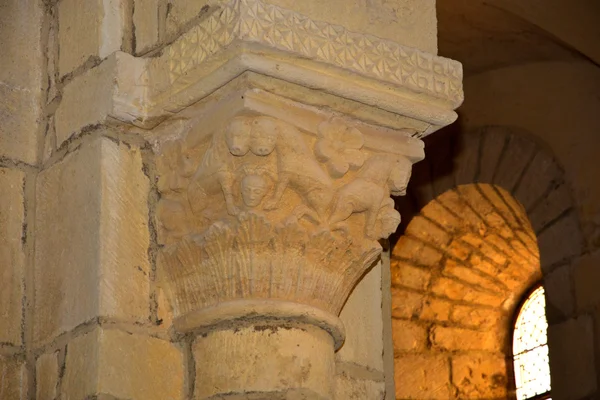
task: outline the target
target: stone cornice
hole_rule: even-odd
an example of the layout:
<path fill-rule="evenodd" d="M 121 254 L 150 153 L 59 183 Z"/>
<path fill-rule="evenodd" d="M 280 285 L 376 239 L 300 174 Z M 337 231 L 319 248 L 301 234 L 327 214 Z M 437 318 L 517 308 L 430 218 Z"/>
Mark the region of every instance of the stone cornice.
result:
<path fill-rule="evenodd" d="M 174 85 L 194 68 L 200 66 L 216 53 L 240 41 L 256 43 L 367 76 L 384 82 L 388 82 L 447 102 L 455 108 L 463 102 L 462 79 L 462 66 L 459 62 L 427 53 L 367 34 L 352 32 L 341 26 L 313 20 L 298 13 L 256 0 L 233 0 L 212 14 L 171 45 L 166 54 L 169 66 L 169 81 Z"/>
<path fill-rule="evenodd" d="M 148 129 L 209 95 L 246 72 L 277 79 L 364 105 L 366 109 L 381 110 L 419 122 L 423 127 L 418 129 L 415 136 L 422 137 L 456 120 L 454 109 L 463 101 L 461 63 L 430 54 L 370 35 L 352 32 L 341 26 L 315 21 L 295 12 L 255 0 L 233 0 L 218 7 L 199 24 L 162 50 L 160 56 L 138 58 L 119 52 L 111 56 L 98 67 L 75 79 L 68 86 L 76 85 L 80 79 L 85 86 L 96 80 L 102 88 L 88 105 L 77 99 L 78 106 L 88 110 L 93 120 L 59 122 L 60 136 L 66 137 L 87 125 L 107 120 L 114 120 Z M 375 117 L 372 122 L 386 124 Z"/>

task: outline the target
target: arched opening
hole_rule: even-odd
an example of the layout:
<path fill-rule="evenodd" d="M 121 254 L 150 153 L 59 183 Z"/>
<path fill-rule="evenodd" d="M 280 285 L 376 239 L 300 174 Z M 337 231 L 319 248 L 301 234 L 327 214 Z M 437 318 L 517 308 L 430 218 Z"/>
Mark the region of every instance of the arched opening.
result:
<path fill-rule="evenodd" d="M 511 335 L 514 310 L 523 294 L 532 284 L 541 278 L 540 259 L 535 235 L 524 209 L 508 192 L 497 186 L 486 184 L 460 185 L 445 192 L 429 202 L 409 223 L 393 250 L 391 259 L 393 336 L 395 356 L 396 399 L 498 399 L 513 396 Z"/>
<path fill-rule="evenodd" d="M 550 399 L 551 384 L 548 343 L 545 292 L 544 287 L 537 283 L 527 295 L 517 311 L 514 325 L 512 347 L 516 394 L 517 400 L 538 399 Z"/>

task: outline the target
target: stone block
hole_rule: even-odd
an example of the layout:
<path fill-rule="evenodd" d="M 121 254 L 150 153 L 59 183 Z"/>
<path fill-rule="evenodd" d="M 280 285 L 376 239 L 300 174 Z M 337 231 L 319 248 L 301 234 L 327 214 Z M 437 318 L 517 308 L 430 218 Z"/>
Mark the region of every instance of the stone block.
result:
<path fill-rule="evenodd" d="M 271 325 L 239 327 L 233 330 L 215 330 L 198 337 L 193 346 L 196 374 L 194 399 L 199 400 L 223 398 L 239 398 L 272 400 L 286 398 L 330 400 L 333 396 L 335 369 L 332 338 L 329 333 L 317 327 L 306 325 L 296 327 Z"/>
<path fill-rule="evenodd" d="M 481 139 L 481 134 L 462 134 L 460 136 L 455 149 L 455 167 L 454 172 L 456 185 L 461 185 L 474 183 L 479 161 L 479 143 Z"/>
<path fill-rule="evenodd" d="M 515 196 L 523 205 L 528 210 L 534 203 L 542 198 L 554 182 L 553 181 L 562 175 L 559 167 L 553 158 L 545 152 L 540 151 L 536 153 L 531 163 L 525 172 L 515 192 Z"/>
<path fill-rule="evenodd" d="M 385 395 L 385 386 L 384 382 L 365 379 L 357 379 L 344 374 L 337 374 L 335 378 L 335 400 L 363 400 L 367 399 L 371 400 L 383 400 Z"/>
<path fill-rule="evenodd" d="M 458 397 L 462 399 L 506 398 L 508 383 L 506 360 L 503 356 L 487 355 L 457 355 L 452 358 L 452 382 L 458 391 Z"/>
<path fill-rule="evenodd" d="M 383 371 L 383 325 L 381 279 L 381 270 L 382 266 L 381 262 L 369 271 L 352 292 L 340 314 L 340 318 L 346 327 L 346 339 L 342 348 L 337 352 L 336 357 L 339 361 L 349 362 L 364 366 L 374 370 Z"/>
<path fill-rule="evenodd" d="M 507 146 L 499 163 L 494 179 L 494 183 L 509 191 L 513 190 L 518 182 L 525 168 L 530 161 L 533 155 L 536 146 L 533 142 L 520 135 L 512 135 L 508 141 Z"/>
<path fill-rule="evenodd" d="M 546 306 L 546 314 L 547 318 L 550 322 L 558 320 L 562 320 L 572 315 L 574 308 L 575 300 L 573 294 L 571 266 L 569 264 L 559 267 L 544 275 L 543 280 L 543 285 L 545 290 Z M 594 279 L 595 277 L 588 276 L 586 279 Z M 600 278 L 599 273 L 596 278 Z"/>
<path fill-rule="evenodd" d="M 499 311 L 490 310 L 489 308 L 485 308 L 462 305 L 454 305 L 452 309 L 450 317 L 451 321 L 464 326 L 471 326 L 480 329 L 485 329 L 496 325 L 502 320 L 502 316 Z"/>
<path fill-rule="evenodd" d="M 450 313 L 452 307 L 452 303 L 448 301 L 435 298 L 428 298 L 424 302 L 420 316 L 420 319 L 424 320 L 443 321 L 448 321 Z"/>
<path fill-rule="evenodd" d="M 439 349 L 450 351 L 467 350 L 500 351 L 502 346 L 497 336 L 493 332 L 441 326 L 434 326 L 430 332 L 430 340 L 433 346 Z"/>
<path fill-rule="evenodd" d="M 135 50 L 136 54 L 143 54 L 150 50 L 158 44 L 159 36 L 159 0 L 135 0 L 134 7 L 133 21 L 135 36 Z M 182 3 L 177 1 L 176 5 Z"/>
<path fill-rule="evenodd" d="M 396 288 L 391 287 L 392 300 L 392 316 L 399 318 L 411 318 L 418 315 L 422 307 L 423 307 L 424 295 L 419 293 L 415 293 L 404 289 Z"/>
<path fill-rule="evenodd" d="M 449 386 L 450 380 L 450 370 L 448 358 L 442 355 L 405 355 L 395 359 L 395 368 L 396 398 L 405 399 L 435 399 L 443 400 L 451 398 Z"/>
<path fill-rule="evenodd" d="M 187 24 L 188 26 L 193 19 L 198 19 L 203 15 L 212 12 L 214 12 L 216 7 L 210 8 L 209 1 L 205 0 L 176 0 L 178 1 L 169 0 L 169 5 L 167 13 L 166 26 L 167 34 L 169 38 L 176 37 L 178 33 L 182 32 Z"/>
<path fill-rule="evenodd" d="M 567 400 L 575 400 L 585 398 L 596 391 L 597 387 L 594 354 L 593 322 L 591 317 L 584 315 L 577 318 L 568 320 L 559 324 L 550 324 L 548 330 L 548 339 L 550 366 L 552 379 L 552 397 Z"/>
<path fill-rule="evenodd" d="M 137 59 L 126 53 L 118 52 L 109 57 L 97 66 L 76 77 L 66 85 L 63 91 L 62 99 L 55 114 L 55 124 L 57 147 L 74 134 L 90 127 L 105 123 L 110 117 L 127 122 L 131 122 L 136 111 L 131 110 L 141 103 L 144 90 L 140 80 L 143 75 L 144 59 Z"/>
<path fill-rule="evenodd" d="M 60 50 L 59 69 L 61 77 L 80 67 L 90 58 L 102 59 L 114 52 L 120 50 L 123 41 L 125 4 L 124 0 L 65 0 L 60 2 L 58 6 L 59 28 L 59 44 Z"/>
<path fill-rule="evenodd" d="M 407 228 L 406 233 L 424 239 L 441 248 L 443 248 L 450 243 L 450 234 L 437 225 L 422 216 L 415 216 Z"/>
<path fill-rule="evenodd" d="M 598 289 L 598 282 L 600 282 L 600 250 L 596 252 L 582 256 L 573 262 L 574 267 L 573 270 L 577 308 L 583 310 L 590 308 L 600 308 L 600 292 Z M 548 290 L 546 295 L 548 298 Z"/>
<path fill-rule="evenodd" d="M 37 142 L 38 120 L 40 117 L 40 113 L 36 97 L 27 89 L 4 84 L 0 81 L 0 120 L 0 156 L 25 162 L 31 164 L 35 164 L 37 156 L 36 146 Z M 28 112 L 17 112 L 17 110 L 28 110 Z"/>
<path fill-rule="evenodd" d="M 184 360 L 181 350 L 173 344 L 166 341 L 146 336 L 97 327 L 92 331 L 75 338 L 68 344 L 65 365 L 65 371 L 61 387 L 62 395 L 65 400 L 80 400 L 102 394 L 121 399 L 142 400 L 182 400 L 184 381 Z"/>
<path fill-rule="evenodd" d="M 14 357 L 8 357 L 0 356 L 0 399 L 15 400 L 25 399 L 27 391 L 27 384 L 25 366 L 24 361 Z"/>
<path fill-rule="evenodd" d="M 18 160 L 35 165 L 37 152 L 38 119 L 40 118 L 40 108 L 42 89 L 42 69 L 41 30 L 43 11 L 40 3 L 32 1 L 10 0 L 0 1 L 0 48 L 2 52 L 0 59 L 0 124 L 0 156 Z"/>
<path fill-rule="evenodd" d="M 462 226 L 462 221 L 460 220 L 441 205 L 441 203 L 437 201 L 432 201 L 423 208 L 422 213 L 424 215 L 429 219 L 444 227 L 445 230 L 450 232 Z"/>
<path fill-rule="evenodd" d="M 480 161 L 480 170 L 478 178 L 478 182 L 488 183 L 492 183 L 503 150 L 507 139 L 507 133 L 505 129 L 497 127 L 488 127 L 482 134 L 482 139 Z"/>
<path fill-rule="evenodd" d="M 391 265 L 391 281 L 392 285 L 398 285 L 420 290 L 425 289 L 429 282 L 431 276 L 431 272 L 425 269 L 413 266 L 405 262 L 396 260 L 392 260 Z"/>
<path fill-rule="evenodd" d="M 54 400 L 57 396 L 57 390 L 59 379 L 59 375 L 58 352 L 54 352 L 52 353 L 44 354 L 39 357 L 36 362 L 36 400 Z"/>
<path fill-rule="evenodd" d="M 560 215 L 568 209 L 573 206 L 573 202 L 569 188 L 565 183 L 553 190 L 531 209 L 530 208 L 528 213 L 533 229 L 538 232 L 550 222 L 556 219 Z"/>
<path fill-rule="evenodd" d="M 425 326 L 411 321 L 394 319 L 392 320 L 394 352 L 417 351 L 422 351 L 426 349 L 427 345 L 427 330 Z"/>
<path fill-rule="evenodd" d="M 550 267 L 581 253 L 583 249 L 583 240 L 577 219 L 574 213 L 570 213 L 565 215 L 539 234 L 538 239 L 542 270 L 547 272 Z"/>
<path fill-rule="evenodd" d="M 404 235 L 401 236 L 393 250 L 393 254 L 404 259 L 410 259 L 421 265 L 433 266 L 437 266 L 443 255 L 442 253 L 428 246 L 423 243 Z"/>
<path fill-rule="evenodd" d="M 24 197 L 23 188 L 25 175 L 22 171 L 5 168 L 0 168 L 0 260 L 0 281 L 3 285 L 0 294 L 0 343 L 9 343 L 17 346 L 21 344 L 21 330 L 24 266 L 25 258 L 23 246 L 24 214 Z"/>
<path fill-rule="evenodd" d="M 148 181 L 142 171 L 140 151 L 103 138 L 95 138 L 81 145 L 78 150 L 40 174 L 37 181 L 36 244 L 35 271 L 36 277 L 35 328 L 34 337 L 37 342 L 51 340 L 54 336 L 92 319 L 101 316 L 132 322 L 147 322 L 149 310 L 149 265 L 147 251 L 149 244 L 147 199 L 148 193 Z"/>

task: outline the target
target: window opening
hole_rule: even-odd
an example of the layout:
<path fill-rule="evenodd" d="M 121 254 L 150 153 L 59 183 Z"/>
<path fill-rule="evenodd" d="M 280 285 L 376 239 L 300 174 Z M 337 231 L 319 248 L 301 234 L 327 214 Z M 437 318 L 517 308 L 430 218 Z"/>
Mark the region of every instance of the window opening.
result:
<path fill-rule="evenodd" d="M 544 288 L 540 285 L 530 294 L 521 307 L 514 327 L 513 344 L 513 355 L 517 400 L 524 400 L 533 398 L 540 399 L 550 399 L 551 384 L 549 362 L 547 338 L 547 325 Z"/>

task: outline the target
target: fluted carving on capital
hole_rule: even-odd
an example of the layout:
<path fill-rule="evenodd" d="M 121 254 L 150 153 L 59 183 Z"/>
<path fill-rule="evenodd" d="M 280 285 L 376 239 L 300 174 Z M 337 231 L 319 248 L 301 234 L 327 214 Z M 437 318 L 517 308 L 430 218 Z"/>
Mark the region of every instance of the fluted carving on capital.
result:
<path fill-rule="evenodd" d="M 401 219 L 389 194 L 404 194 L 415 158 L 366 146 L 364 134 L 356 126 L 338 117 L 332 117 L 319 124 L 316 132 L 306 132 L 291 124 L 269 116 L 255 114 L 235 116 L 201 145 L 189 145 L 197 142 L 186 137 L 164 143 L 159 156 L 159 219 L 165 246 L 159 254 L 176 317 L 195 310 L 241 299 L 263 299 L 289 301 L 306 305 L 337 315 L 351 290 L 365 270 L 376 260 L 381 250 L 378 240 L 394 232 Z M 403 140 L 419 141 L 404 136 Z"/>

